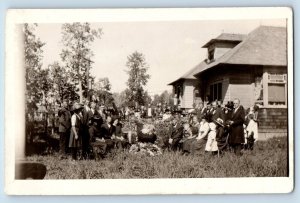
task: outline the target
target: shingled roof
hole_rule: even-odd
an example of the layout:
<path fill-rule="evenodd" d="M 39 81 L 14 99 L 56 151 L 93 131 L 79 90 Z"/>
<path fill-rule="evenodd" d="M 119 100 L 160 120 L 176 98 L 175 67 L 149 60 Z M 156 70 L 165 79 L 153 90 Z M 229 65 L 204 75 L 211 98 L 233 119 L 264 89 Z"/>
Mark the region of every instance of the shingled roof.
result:
<path fill-rule="evenodd" d="M 246 36 L 247 35 L 240 34 L 224 33 L 221 34 L 217 37 L 213 39 L 212 39 L 203 46 L 202 47 L 202 48 L 206 48 L 210 46 L 212 44 L 216 42 L 229 42 L 227 41 L 234 42 L 238 42 L 236 43 L 243 41 L 243 40 Z"/>
<path fill-rule="evenodd" d="M 203 71 L 218 65 L 221 64 L 233 64 L 254 65 L 277 66 L 287 66 L 287 31 L 285 27 L 260 26 L 250 33 L 247 36 L 244 40 L 232 49 L 219 58 L 208 64 L 199 68 L 198 74 L 193 75 L 196 76 Z"/>

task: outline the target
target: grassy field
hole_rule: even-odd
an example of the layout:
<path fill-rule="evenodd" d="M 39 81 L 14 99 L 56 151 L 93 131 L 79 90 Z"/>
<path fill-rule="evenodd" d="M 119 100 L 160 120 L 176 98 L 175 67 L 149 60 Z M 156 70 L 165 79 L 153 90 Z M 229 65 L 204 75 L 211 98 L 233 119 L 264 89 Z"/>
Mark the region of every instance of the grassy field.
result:
<path fill-rule="evenodd" d="M 112 179 L 143 178 L 204 178 L 227 177 L 281 177 L 288 176 L 287 141 L 285 136 L 280 138 L 273 138 L 266 141 L 258 141 L 253 151 L 244 151 L 243 156 L 239 157 L 235 156 L 232 152 L 227 152 L 219 157 L 204 153 L 200 156 L 184 156 L 179 153 L 169 152 L 164 152 L 162 156 L 151 157 L 135 155 L 125 151 L 118 153 L 114 152 L 110 154 L 104 159 L 98 161 L 90 160 L 73 161 L 69 159 L 60 160 L 57 154 L 42 156 L 35 155 L 27 157 L 28 160 L 40 162 L 45 164 L 47 168 L 47 173 L 45 179 L 99 179 L 108 178 Z"/>

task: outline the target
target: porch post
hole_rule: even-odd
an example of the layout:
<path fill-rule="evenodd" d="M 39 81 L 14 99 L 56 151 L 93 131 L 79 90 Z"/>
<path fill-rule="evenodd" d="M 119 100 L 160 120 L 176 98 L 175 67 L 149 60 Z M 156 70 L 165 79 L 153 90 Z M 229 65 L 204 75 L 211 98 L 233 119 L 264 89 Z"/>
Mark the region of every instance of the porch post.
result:
<path fill-rule="evenodd" d="M 267 69 L 266 71 L 264 67 L 263 78 L 263 106 L 268 106 L 268 74 Z"/>

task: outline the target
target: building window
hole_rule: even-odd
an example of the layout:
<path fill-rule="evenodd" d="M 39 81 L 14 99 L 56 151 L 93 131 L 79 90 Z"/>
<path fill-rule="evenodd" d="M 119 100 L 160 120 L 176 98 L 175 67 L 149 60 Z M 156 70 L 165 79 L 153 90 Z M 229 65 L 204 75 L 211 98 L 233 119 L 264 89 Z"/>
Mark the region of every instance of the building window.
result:
<path fill-rule="evenodd" d="M 287 97 L 286 90 L 286 74 L 268 74 L 268 105 L 277 105 L 275 106 L 282 105 L 286 105 L 286 95 Z"/>
<path fill-rule="evenodd" d="M 220 82 L 221 83 L 217 83 L 210 85 L 210 98 L 211 96 L 210 100 L 212 101 L 219 100 L 217 101 L 222 101 L 222 83 Z"/>
<path fill-rule="evenodd" d="M 211 62 L 214 58 L 214 51 L 216 50 L 213 49 L 209 50 L 208 55 L 209 62 L 210 60 Z"/>
<path fill-rule="evenodd" d="M 268 99 L 269 105 L 285 105 L 285 84 L 268 84 Z"/>

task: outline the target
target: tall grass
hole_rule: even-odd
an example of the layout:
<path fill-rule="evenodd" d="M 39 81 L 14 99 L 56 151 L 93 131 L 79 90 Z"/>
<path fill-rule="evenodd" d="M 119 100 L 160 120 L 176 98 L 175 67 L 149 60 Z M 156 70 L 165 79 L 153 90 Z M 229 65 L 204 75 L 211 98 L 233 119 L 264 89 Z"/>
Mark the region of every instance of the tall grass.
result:
<path fill-rule="evenodd" d="M 282 177 L 288 175 L 287 144 L 287 137 L 273 138 L 266 141 L 258 141 L 253 151 L 244 151 L 243 156 L 239 157 L 228 151 L 223 154 L 219 157 L 214 155 L 204 153 L 198 156 L 184 156 L 177 152 L 165 152 L 160 156 L 153 157 L 131 154 L 126 151 L 118 152 L 114 152 L 110 154 L 104 159 L 98 161 L 90 160 L 73 161 L 70 159 L 60 160 L 57 155 L 39 156 L 38 155 L 27 157 L 28 160 L 40 162 L 45 164 L 47 168 L 47 173 L 45 179 L 100 179 L 107 178 L 112 179 L 145 178 L 205 178 L 228 177 Z"/>

